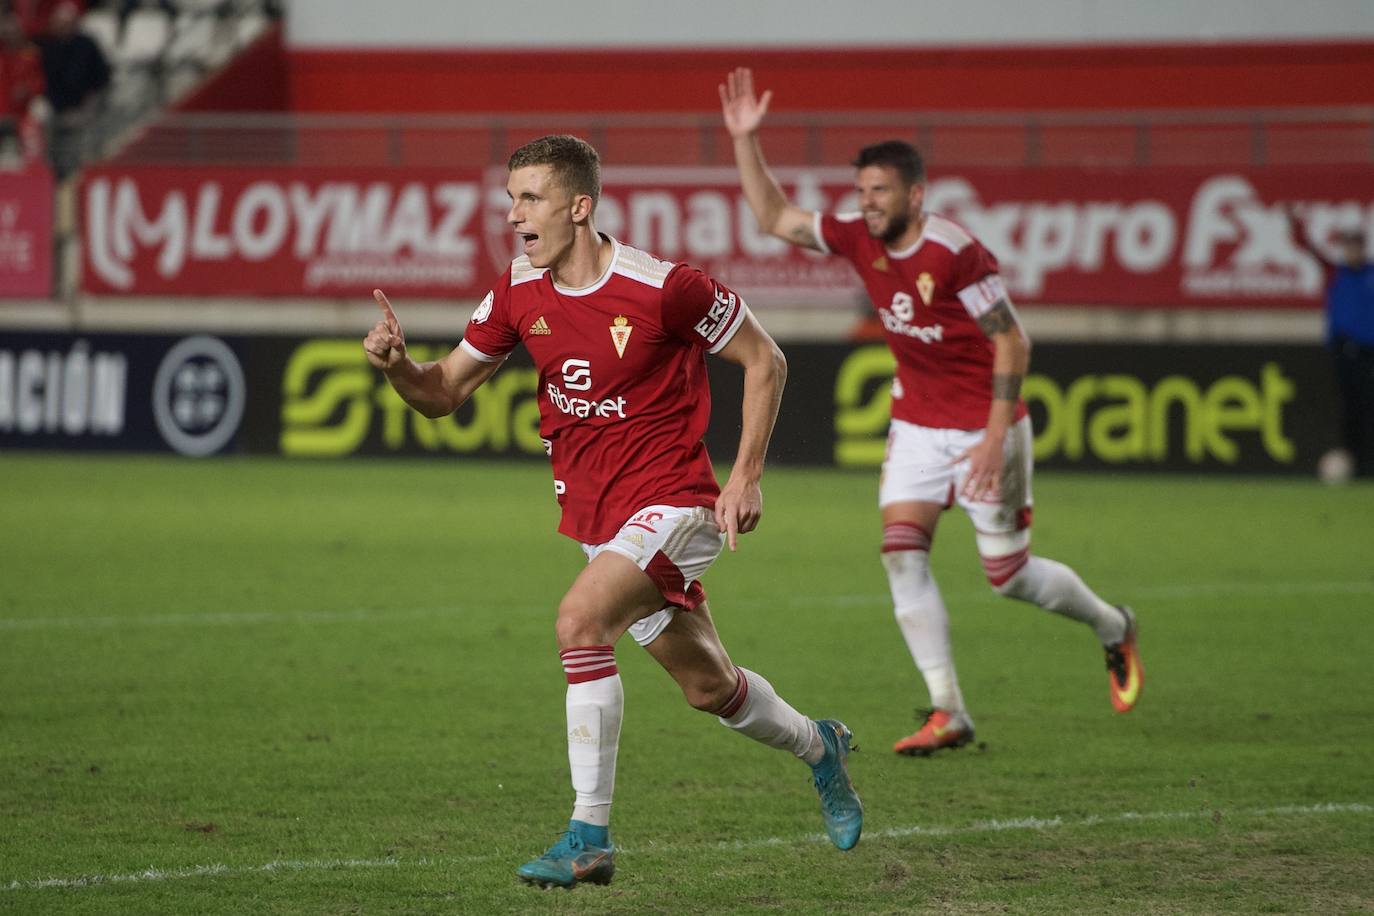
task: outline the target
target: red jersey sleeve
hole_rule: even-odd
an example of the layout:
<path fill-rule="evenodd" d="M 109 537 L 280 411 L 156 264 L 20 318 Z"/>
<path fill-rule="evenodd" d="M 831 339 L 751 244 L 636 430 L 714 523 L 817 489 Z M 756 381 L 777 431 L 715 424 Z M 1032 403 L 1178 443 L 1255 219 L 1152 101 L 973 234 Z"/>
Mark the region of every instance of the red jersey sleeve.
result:
<path fill-rule="evenodd" d="M 993 307 L 998 301 L 1007 299 L 1006 289 L 998 272 L 999 266 L 995 256 L 975 240 L 959 251 L 951 266 L 950 285 L 955 291 L 970 316 L 976 320 Z"/>
<path fill-rule="evenodd" d="M 494 362 L 502 360 L 519 344 L 521 337 L 511 322 L 509 310 L 511 274 L 509 268 L 496 287 L 488 293 L 471 316 L 460 346 L 472 356 L 484 362 Z"/>
<path fill-rule="evenodd" d="M 816 212 L 815 217 L 814 233 L 824 253 L 841 255 L 852 259 L 857 251 L 860 239 L 867 236 L 867 230 L 860 213 L 856 212 L 833 215 Z"/>
<path fill-rule="evenodd" d="M 734 292 L 696 268 L 679 263 L 666 276 L 662 290 L 662 315 L 666 329 L 681 340 L 715 353 L 724 347 L 739 329 L 747 313 L 746 303 Z"/>

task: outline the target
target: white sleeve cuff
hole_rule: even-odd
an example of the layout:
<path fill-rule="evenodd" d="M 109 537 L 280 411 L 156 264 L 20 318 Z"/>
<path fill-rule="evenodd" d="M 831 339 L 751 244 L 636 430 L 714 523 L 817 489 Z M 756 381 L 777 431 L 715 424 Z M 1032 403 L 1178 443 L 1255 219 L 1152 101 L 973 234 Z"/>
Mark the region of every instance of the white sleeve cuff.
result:
<path fill-rule="evenodd" d="M 503 355 L 489 355 L 478 349 L 474 346 L 465 338 L 459 344 L 460 348 L 479 361 L 487 363 L 498 362 L 502 361 L 506 357 Z"/>
<path fill-rule="evenodd" d="M 740 297 L 739 305 L 734 316 L 717 339 L 714 345 L 709 348 L 708 353 L 715 354 L 725 347 L 742 325 L 745 317 L 749 312 L 748 307 Z"/>

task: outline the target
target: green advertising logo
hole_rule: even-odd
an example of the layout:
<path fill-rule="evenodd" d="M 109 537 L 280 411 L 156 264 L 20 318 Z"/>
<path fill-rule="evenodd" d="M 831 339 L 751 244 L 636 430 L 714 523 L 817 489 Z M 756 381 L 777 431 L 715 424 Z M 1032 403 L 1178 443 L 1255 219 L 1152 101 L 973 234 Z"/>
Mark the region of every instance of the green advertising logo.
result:
<path fill-rule="evenodd" d="M 412 410 L 368 362 L 356 340 L 315 340 L 304 343 L 293 352 L 284 371 L 281 446 L 282 454 L 300 457 L 340 457 L 357 452 L 376 428 L 379 441 L 390 452 L 417 446 L 425 451 L 467 454 L 478 452 L 544 454 L 538 431 L 539 413 L 535 398 L 538 376 L 534 369 L 506 367 L 476 391 L 462 412 L 431 420 Z M 448 353 L 447 347 L 417 344 L 408 346 L 409 354 L 418 361 L 437 359 Z"/>
<path fill-rule="evenodd" d="M 1029 406 L 1041 408 L 1046 419 L 1034 438 L 1034 456 L 1038 461 L 1058 456 L 1075 462 L 1089 456 L 1105 463 L 1162 463 L 1177 453 L 1178 442 L 1171 442 L 1171 418 L 1181 421 L 1182 457 L 1194 465 L 1210 460 L 1233 465 L 1242 457 L 1234 433 L 1256 432 L 1265 454 L 1277 464 L 1292 464 L 1295 454 L 1294 442 L 1284 434 L 1284 409 L 1294 400 L 1295 386 L 1277 363 L 1267 362 L 1260 369 L 1258 381 L 1238 375 L 1226 375 L 1205 386 L 1181 374 L 1166 376 L 1151 385 L 1129 374 L 1083 375 L 1064 386 L 1046 375 L 1028 375 L 1022 393 Z M 857 348 L 843 363 L 836 377 L 835 462 L 840 467 L 877 467 L 883 461 L 891 400 L 890 385 L 896 362 L 884 345 Z"/>

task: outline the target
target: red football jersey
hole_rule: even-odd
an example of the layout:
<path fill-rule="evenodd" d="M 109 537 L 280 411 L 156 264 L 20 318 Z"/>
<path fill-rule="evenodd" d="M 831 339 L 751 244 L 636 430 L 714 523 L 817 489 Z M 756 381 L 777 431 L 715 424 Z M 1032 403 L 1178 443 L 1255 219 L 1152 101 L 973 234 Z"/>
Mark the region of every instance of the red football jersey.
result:
<path fill-rule="evenodd" d="M 895 253 L 869 234 L 860 214 L 818 215 L 814 232 L 824 251 L 847 257 L 859 273 L 882 322 L 898 367 L 893 385 L 892 417 L 927 427 L 968 430 L 985 428 L 990 407 L 994 347 L 976 320 L 1006 295 L 995 257 L 960 225 L 936 214 L 928 214 L 921 238 L 909 249 Z M 1026 416 L 1026 404 L 1018 401 L 1015 419 Z"/>
<path fill-rule="evenodd" d="M 532 267 L 525 256 L 518 257 L 470 319 L 461 347 L 480 361 L 499 361 L 523 341 L 539 372 L 540 434 L 550 455 L 562 516 L 559 531 L 586 544 L 607 542 L 637 510 L 651 504 L 713 507 L 720 490 L 703 442 L 710 414 L 710 393 L 704 354 L 721 350 L 741 326 L 748 308 L 736 294 L 691 266 L 669 263 L 613 240 L 612 265 L 592 287 L 572 291 L 555 285 L 548 270 Z"/>

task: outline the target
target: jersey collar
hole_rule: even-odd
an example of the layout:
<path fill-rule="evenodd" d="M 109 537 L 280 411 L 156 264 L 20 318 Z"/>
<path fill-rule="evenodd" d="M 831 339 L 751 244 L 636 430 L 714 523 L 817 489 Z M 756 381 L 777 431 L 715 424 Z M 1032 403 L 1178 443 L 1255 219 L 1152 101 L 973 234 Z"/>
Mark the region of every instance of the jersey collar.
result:
<path fill-rule="evenodd" d="M 597 291 L 605 285 L 615 271 L 621 251 L 621 244 L 615 239 L 602 233 L 597 233 L 600 237 L 611 242 L 613 249 L 612 257 L 602 275 L 590 286 L 574 289 L 563 287 L 552 280 L 552 272 L 550 272 L 550 281 L 557 292 L 563 295 L 575 297 L 584 297 Z"/>
<path fill-rule="evenodd" d="M 925 218 L 921 233 L 915 241 L 905 249 L 896 252 L 885 245 L 884 250 L 887 255 L 894 259 L 905 259 L 911 257 L 920 249 L 924 242 L 925 238 L 925 231 L 929 224 L 930 213 L 922 213 Z"/>

